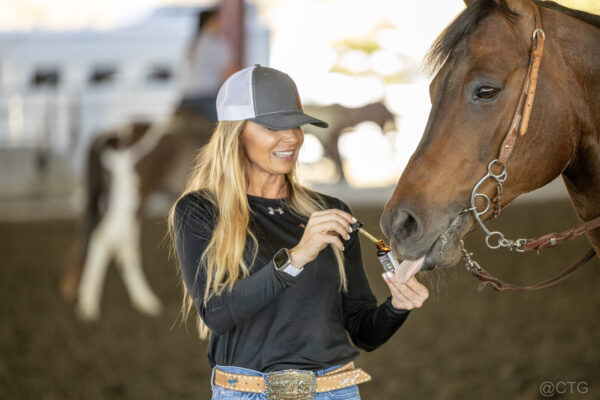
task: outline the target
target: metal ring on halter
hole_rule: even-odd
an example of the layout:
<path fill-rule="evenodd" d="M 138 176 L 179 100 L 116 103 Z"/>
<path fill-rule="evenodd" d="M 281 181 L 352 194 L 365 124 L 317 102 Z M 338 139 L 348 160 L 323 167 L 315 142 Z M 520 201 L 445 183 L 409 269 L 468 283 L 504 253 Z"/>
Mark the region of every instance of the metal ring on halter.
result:
<path fill-rule="evenodd" d="M 501 165 L 503 171 L 498 174 L 493 173 L 492 168 L 492 166 L 496 163 L 498 163 L 498 159 L 494 159 L 488 166 L 488 174 L 493 178 L 497 180 L 498 182 L 503 183 L 506 179 L 507 178 L 506 165 Z"/>
<path fill-rule="evenodd" d="M 485 240 L 488 247 L 492 249 L 497 249 L 501 247 L 503 247 L 503 241 L 505 240 L 504 236 L 501 232 L 495 231 L 490 233 L 486 236 Z M 495 235 L 499 236 L 498 242 L 495 246 L 490 244 L 490 239 Z"/>
<path fill-rule="evenodd" d="M 541 34 L 544 41 L 546 39 L 545 34 L 545 33 L 541 28 L 537 28 L 533 31 L 532 40 L 535 40 L 537 35 L 540 34 Z"/>
<path fill-rule="evenodd" d="M 470 209 L 474 210 L 472 211 L 478 215 L 476 216 L 484 215 L 490 208 L 491 204 L 491 200 L 486 194 L 476 193 L 475 192 L 474 199 L 474 204 L 476 201 L 477 197 L 481 197 L 485 199 L 487 203 L 485 208 L 482 212 L 478 210 L 476 205 Z"/>

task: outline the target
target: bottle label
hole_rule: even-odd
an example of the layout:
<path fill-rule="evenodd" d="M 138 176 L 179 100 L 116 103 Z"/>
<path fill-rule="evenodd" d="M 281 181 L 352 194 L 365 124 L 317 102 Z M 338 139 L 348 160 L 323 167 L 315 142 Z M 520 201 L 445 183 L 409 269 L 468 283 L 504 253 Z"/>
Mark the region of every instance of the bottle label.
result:
<path fill-rule="evenodd" d="M 392 264 L 394 269 L 395 269 L 399 268 L 399 264 L 397 260 L 391 251 L 387 253 L 387 254 Z"/>
<path fill-rule="evenodd" d="M 392 253 L 388 252 L 378 257 L 380 263 L 385 271 L 394 271 L 395 267 L 393 262 L 391 258 L 390 257 L 391 254 Z M 396 260 L 396 264 L 397 266 L 397 262 Z"/>

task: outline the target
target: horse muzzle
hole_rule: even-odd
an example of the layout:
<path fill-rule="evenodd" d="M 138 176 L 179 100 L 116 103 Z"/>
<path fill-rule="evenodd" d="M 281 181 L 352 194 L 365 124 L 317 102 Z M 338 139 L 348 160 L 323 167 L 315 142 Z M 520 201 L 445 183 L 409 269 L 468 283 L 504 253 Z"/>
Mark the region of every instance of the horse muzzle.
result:
<path fill-rule="evenodd" d="M 417 259 L 425 255 L 425 260 L 421 269 L 423 271 L 455 266 L 461 259 L 460 240 L 475 226 L 469 222 L 468 214 L 461 211 L 452 219 L 448 225 L 435 229 L 425 230 L 422 221 L 416 214 L 403 210 L 396 213 L 391 219 L 389 214 L 384 213 L 381 223 L 382 231 L 390 238 L 392 251 L 400 259 Z"/>

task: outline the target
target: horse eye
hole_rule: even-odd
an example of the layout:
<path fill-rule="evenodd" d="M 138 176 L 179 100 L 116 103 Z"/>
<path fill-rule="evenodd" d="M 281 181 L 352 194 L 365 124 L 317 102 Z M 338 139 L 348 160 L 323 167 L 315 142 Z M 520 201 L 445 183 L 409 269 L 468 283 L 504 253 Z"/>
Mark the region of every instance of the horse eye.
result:
<path fill-rule="evenodd" d="M 499 90 L 495 88 L 491 87 L 481 86 L 478 90 L 476 97 L 481 100 L 491 100 L 497 97 Z"/>

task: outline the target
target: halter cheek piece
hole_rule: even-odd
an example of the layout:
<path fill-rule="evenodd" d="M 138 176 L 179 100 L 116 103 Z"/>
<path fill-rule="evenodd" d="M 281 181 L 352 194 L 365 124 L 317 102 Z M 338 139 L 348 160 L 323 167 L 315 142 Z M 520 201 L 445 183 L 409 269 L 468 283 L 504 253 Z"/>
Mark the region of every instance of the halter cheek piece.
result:
<path fill-rule="evenodd" d="M 537 85 L 538 74 L 543 54 L 545 34 L 541 26 L 541 20 L 538 8 L 533 2 L 536 25 L 532 35 L 532 46 L 527 74 L 523 83 L 520 97 L 508 131 L 502 143 L 498 158 L 489 163 L 487 174 L 477 182 L 471 194 L 470 207 L 461 212 L 472 212 L 475 220 L 486 235 L 485 241 L 487 246 L 492 249 L 505 248 L 519 252 L 542 249 L 555 246 L 564 242 L 587 231 L 600 227 L 600 217 L 561 233 L 553 233 L 534 239 L 520 239 L 514 240 L 506 239 L 500 231 L 490 231 L 483 222 L 482 217 L 493 206 L 493 217 L 497 217 L 501 209 L 501 201 L 503 193 L 503 185 L 507 178 L 506 164 L 512 152 L 518 136 L 526 135 Z M 467 251 L 461 239 L 460 244 L 463 259 L 467 270 L 474 276 L 482 281 L 479 287 L 480 292 L 487 284 L 499 291 L 508 290 L 536 290 L 551 286 L 565 279 L 596 254 L 592 248 L 574 264 L 568 268 L 562 273 L 548 280 L 532 286 L 520 286 L 506 283 L 491 275 L 472 259 L 473 253 Z M 479 187 L 489 179 L 495 181 L 497 189 L 496 196 L 492 199 L 484 193 L 478 193 Z M 475 202 L 479 198 L 485 200 L 485 207 L 480 212 Z"/>

